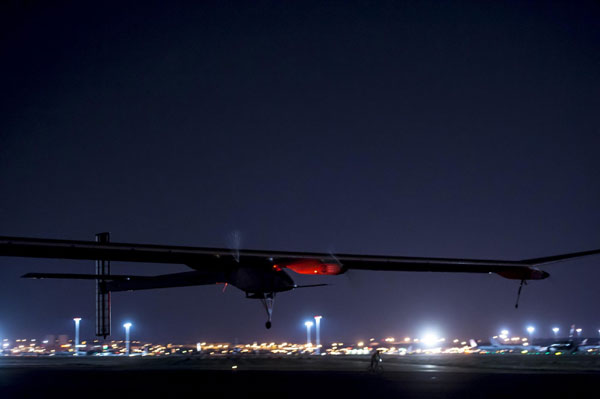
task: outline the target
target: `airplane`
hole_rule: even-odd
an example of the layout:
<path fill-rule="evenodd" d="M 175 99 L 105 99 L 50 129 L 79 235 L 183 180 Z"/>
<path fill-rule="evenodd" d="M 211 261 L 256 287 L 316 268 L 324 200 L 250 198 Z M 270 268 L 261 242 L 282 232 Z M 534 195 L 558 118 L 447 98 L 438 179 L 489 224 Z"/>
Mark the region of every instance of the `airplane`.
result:
<path fill-rule="evenodd" d="M 586 338 L 576 345 L 575 351 L 578 352 L 600 352 L 600 340 L 597 340 L 595 345 L 590 343 L 588 338 Z"/>
<path fill-rule="evenodd" d="M 600 340 L 597 340 L 597 343 L 595 345 L 590 343 L 590 339 L 588 338 L 582 339 L 584 340 L 570 338 L 572 339 L 554 343 L 543 349 L 548 352 L 555 353 L 559 352 L 564 353 L 589 352 L 600 352 Z"/>
<path fill-rule="evenodd" d="M 276 294 L 298 288 L 317 287 L 327 284 L 296 285 L 286 269 L 299 274 L 318 275 L 340 275 L 353 270 L 432 272 L 448 272 L 497 274 L 505 278 L 520 281 L 515 305 L 517 309 L 522 288 L 530 280 L 542 280 L 549 277 L 549 273 L 538 268 L 549 264 L 575 258 L 600 254 L 600 249 L 522 260 L 494 260 L 343 254 L 242 249 L 238 250 L 215 248 L 111 242 L 109 233 L 96 233 L 96 241 L 69 240 L 0 236 L 0 256 L 86 260 L 96 260 L 96 274 L 50 273 L 26 273 L 22 278 L 84 279 L 96 281 L 96 335 L 106 338 L 110 333 L 110 292 L 205 285 L 220 283 L 229 284 L 245 292 L 246 298 L 261 300 L 267 314 L 266 329 L 271 328 L 273 306 Z M 188 265 L 192 271 L 152 276 L 110 274 L 110 261 L 174 264 Z"/>
<path fill-rule="evenodd" d="M 470 344 L 473 349 L 477 349 L 480 351 L 495 353 L 502 352 L 511 352 L 516 351 L 520 352 L 524 350 L 535 352 L 536 351 L 540 351 L 542 347 L 519 341 L 516 343 L 512 341 L 504 342 L 499 341 L 496 337 L 492 337 L 489 344 L 479 344 L 474 340 L 470 339 Z"/>

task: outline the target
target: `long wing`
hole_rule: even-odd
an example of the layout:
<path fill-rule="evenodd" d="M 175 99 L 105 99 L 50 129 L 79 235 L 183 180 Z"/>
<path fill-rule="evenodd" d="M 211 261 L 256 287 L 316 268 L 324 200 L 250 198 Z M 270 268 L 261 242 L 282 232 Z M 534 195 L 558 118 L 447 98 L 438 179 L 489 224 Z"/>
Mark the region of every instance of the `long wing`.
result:
<path fill-rule="evenodd" d="M 310 274 L 339 274 L 351 269 L 364 270 L 396 271 L 447 272 L 482 273 L 496 273 L 508 278 L 523 279 L 540 279 L 548 277 L 548 273 L 536 269 L 535 266 L 584 256 L 599 254 L 600 250 L 595 250 L 519 261 L 470 259 L 338 254 L 334 256 L 327 253 L 272 251 L 263 250 L 239 250 L 239 263 L 245 266 L 288 268 L 299 273 Z M 112 261 L 185 264 L 197 270 L 212 270 L 237 264 L 230 249 L 180 246 L 120 243 L 101 243 L 89 241 L 63 240 L 0 236 L 0 256 L 94 260 L 99 259 Z"/>
<path fill-rule="evenodd" d="M 120 291 L 132 291 L 163 288 L 183 287 L 192 286 L 217 284 L 226 282 L 226 277 L 224 273 L 214 272 L 205 272 L 192 271 L 188 272 L 184 272 L 151 276 L 117 275 L 111 275 L 105 276 L 101 279 L 106 282 L 106 287 L 107 291 L 115 292 Z M 65 279 L 88 280 L 98 280 L 99 276 L 94 274 L 53 273 L 28 273 L 22 276 L 23 278 L 40 279 Z"/>

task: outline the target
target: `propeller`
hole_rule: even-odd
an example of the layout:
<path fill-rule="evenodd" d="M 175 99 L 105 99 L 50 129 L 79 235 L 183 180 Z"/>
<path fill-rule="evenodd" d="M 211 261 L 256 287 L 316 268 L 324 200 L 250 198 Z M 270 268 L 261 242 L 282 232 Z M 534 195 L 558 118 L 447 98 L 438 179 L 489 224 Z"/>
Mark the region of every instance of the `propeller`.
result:
<path fill-rule="evenodd" d="M 333 250 L 330 249 L 328 252 L 330 257 L 333 261 L 336 264 L 341 268 L 343 269 L 343 265 L 340 261 L 335 255 Z"/>
<path fill-rule="evenodd" d="M 229 234 L 228 239 L 228 246 L 231 251 L 232 251 L 232 255 L 237 263 L 239 263 L 240 259 L 241 236 L 241 234 L 238 230 L 234 230 Z"/>
<path fill-rule="evenodd" d="M 309 284 L 307 285 L 295 285 L 294 288 L 310 288 L 315 287 L 328 286 L 332 284 Z"/>
<path fill-rule="evenodd" d="M 343 274 L 353 289 L 357 290 L 358 281 L 360 281 L 356 279 L 356 275 L 353 271 L 349 270 L 345 270 Z M 335 263 L 339 266 L 344 270 L 344 267 L 340 260 L 335 256 L 333 248 L 328 251 L 330 257 L 333 261 Z"/>

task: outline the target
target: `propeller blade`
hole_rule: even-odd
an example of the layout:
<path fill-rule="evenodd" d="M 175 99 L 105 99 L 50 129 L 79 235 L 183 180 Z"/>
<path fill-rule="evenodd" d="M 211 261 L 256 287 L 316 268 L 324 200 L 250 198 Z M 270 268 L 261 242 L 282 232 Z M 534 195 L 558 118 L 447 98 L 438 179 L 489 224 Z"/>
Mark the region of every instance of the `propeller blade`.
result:
<path fill-rule="evenodd" d="M 237 263 L 239 263 L 240 259 L 241 238 L 241 234 L 237 229 L 229 234 L 228 241 L 228 247 L 232 250 L 232 254 Z"/>
<path fill-rule="evenodd" d="M 332 284 L 310 284 L 308 285 L 295 285 L 294 288 L 309 288 L 313 287 L 328 286 Z"/>

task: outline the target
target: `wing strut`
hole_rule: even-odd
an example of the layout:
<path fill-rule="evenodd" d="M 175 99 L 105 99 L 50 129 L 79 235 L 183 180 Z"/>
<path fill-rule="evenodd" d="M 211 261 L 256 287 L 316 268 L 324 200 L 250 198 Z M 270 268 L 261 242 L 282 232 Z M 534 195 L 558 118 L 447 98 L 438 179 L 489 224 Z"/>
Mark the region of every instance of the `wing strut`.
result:
<path fill-rule="evenodd" d="M 520 283 L 517 296 L 515 307 L 517 310 L 519 303 L 519 301 L 522 289 L 524 285 L 527 285 L 527 282 L 524 278 Z"/>

